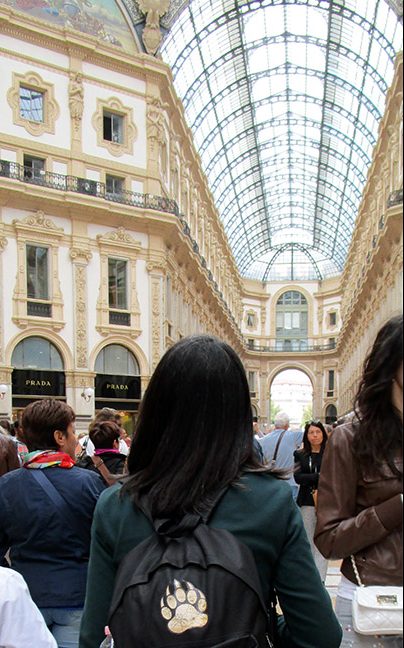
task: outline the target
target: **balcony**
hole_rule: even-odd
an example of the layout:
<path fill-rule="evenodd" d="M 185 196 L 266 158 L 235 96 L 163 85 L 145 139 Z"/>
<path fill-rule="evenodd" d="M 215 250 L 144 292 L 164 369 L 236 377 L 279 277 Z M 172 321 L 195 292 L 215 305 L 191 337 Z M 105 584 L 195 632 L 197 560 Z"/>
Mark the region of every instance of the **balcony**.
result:
<path fill-rule="evenodd" d="M 106 201 L 129 205 L 136 207 L 170 213 L 178 216 L 179 212 L 178 205 L 174 200 L 151 194 L 144 194 L 126 191 L 111 194 L 106 191 L 105 183 L 69 175 L 64 175 L 43 171 L 40 173 L 33 173 L 32 168 L 24 166 L 14 162 L 0 160 L 0 177 L 4 177 L 16 180 L 28 184 L 38 185 L 52 189 L 77 193 L 104 199 Z"/>
<path fill-rule="evenodd" d="M 197 256 L 201 265 L 213 290 L 217 295 L 227 316 L 232 323 L 241 338 L 241 331 L 233 314 L 220 291 L 206 260 L 201 254 L 198 243 L 193 239 L 190 228 L 184 215 L 180 212 L 176 201 L 164 197 L 151 194 L 143 194 L 129 191 L 115 192 L 107 192 L 105 183 L 74 176 L 58 174 L 44 171 L 34 175 L 31 168 L 9 161 L 0 159 L 0 177 L 9 178 L 27 184 L 38 185 L 59 191 L 79 193 L 102 199 L 106 201 L 125 205 L 172 214 L 178 218 L 183 232 L 189 240 L 193 251 Z"/>
<path fill-rule="evenodd" d="M 130 313 L 126 312 L 109 310 L 109 323 L 112 325 L 127 326 L 131 326 L 131 317 Z"/>
<path fill-rule="evenodd" d="M 27 315 L 30 316 L 52 318 L 52 304 L 50 303 L 29 300 L 27 303 Z"/>
<path fill-rule="evenodd" d="M 332 351 L 336 349 L 336 342 L 328 343 L 324 344 L 316 343 L 311 340 L 277 340 L 274 338 L 269 341 L 268 345 L 261 345 L 256 343 L 251 340 L 246 340 L 246 347 L 248 351 L 252 351 L 258 353 L 290 353 L 294 354 L 309 353 Z"/>

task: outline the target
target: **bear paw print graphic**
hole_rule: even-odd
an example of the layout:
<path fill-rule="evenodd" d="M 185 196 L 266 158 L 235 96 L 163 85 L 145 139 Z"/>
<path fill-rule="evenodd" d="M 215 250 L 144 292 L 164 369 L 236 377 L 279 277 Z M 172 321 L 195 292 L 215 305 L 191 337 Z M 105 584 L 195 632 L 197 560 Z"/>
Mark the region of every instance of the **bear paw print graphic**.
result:
<path fill-rule="evenodd" d="M 174 580 L 174 583 L 168 586 L 164 595 L 161 600 L 161 615 L 168 623 L 168 629 L 175 634 L 181 634 L 191 629 L 202 628 L 208 623 L 207 606 L 206 596 L 191 583 Z"/>

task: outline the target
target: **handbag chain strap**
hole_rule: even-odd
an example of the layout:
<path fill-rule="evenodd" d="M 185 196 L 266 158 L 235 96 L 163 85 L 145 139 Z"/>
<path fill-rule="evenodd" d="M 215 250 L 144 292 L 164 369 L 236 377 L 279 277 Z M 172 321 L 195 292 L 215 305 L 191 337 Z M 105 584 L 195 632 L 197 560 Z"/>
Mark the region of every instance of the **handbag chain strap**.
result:
<path fill-rule="evenodd" d="M 355 559 L 355 558 L 352 554 L 350 557 L 354 572 L 358 583 L 360 587 L 365 587 L 361 579 Z"/>

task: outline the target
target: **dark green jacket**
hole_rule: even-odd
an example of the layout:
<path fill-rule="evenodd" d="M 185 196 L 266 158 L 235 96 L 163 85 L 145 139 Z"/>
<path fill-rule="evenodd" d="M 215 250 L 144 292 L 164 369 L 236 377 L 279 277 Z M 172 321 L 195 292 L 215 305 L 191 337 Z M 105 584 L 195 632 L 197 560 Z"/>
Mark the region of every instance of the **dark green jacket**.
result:
<path fill-rule="evenodd" d="M 294 502 L 289 484 L 267 475 L 248 474 L 241 480 L 244 486 L 232 486 L 223 497 L 211 517 L 209 524 L 213 527 L 226 529 L 231 532 L 253 552 L 261 579 L 264 596 L 268 601 L 271 584 L 275 586 L 284 617 L 279 623 L 282 648 L 339 648 L 341 639 L 341 628 L 334 614 L 329 596 L 322 584 L 313 560 L 299 510 Z M 111 487 L 102 494 L 96 507 L 92 530 L 92 539 L 85 606 L 80 637 L 80 648 L 98 648 L 103 638 L 116 572 L 121 559 L 134 547 L 152 534 L 152 528 L 148 520 L 131 502 L 127 497 L 119 498 L 119 487 Z"/>

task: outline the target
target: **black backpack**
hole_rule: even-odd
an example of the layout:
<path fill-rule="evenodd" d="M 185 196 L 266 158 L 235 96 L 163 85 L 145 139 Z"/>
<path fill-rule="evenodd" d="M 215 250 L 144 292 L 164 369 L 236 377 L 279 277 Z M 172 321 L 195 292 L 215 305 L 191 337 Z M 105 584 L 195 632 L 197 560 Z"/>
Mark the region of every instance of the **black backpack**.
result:
<path fill-rule="evenodd" d="M 274 645 L 269 637 L 271 622 L 264 602 L 254 557 L 248 547 L 240 542 L 229 531 L 207 527 L 207 516 L 188 515 L 175 524 L 170 520 L 157 520 L 153 522 L 156 533 L 138 545 L 124 557 L 118 570 L 109 615 L 109 625 L 116 648 L 253 648 L 267 648 Z M 148 515 L 147 508 L 142 505 L 142 510 Z"/>

